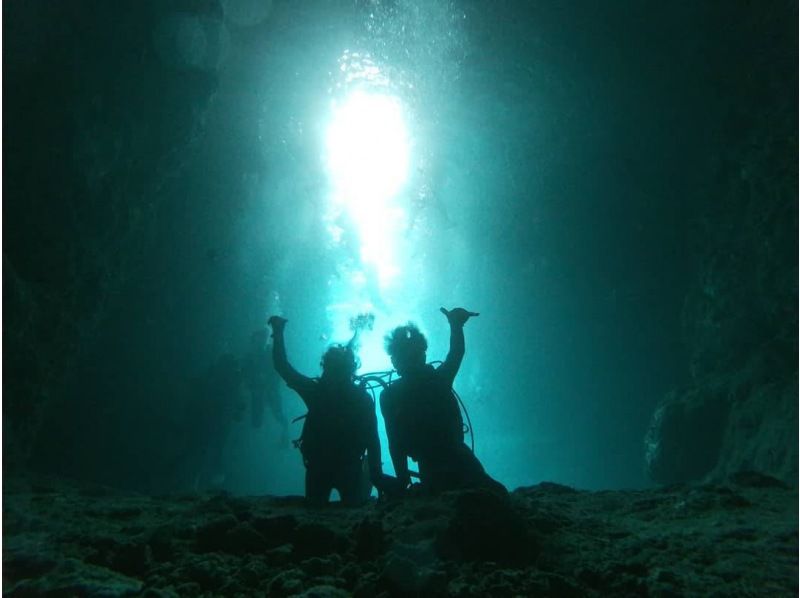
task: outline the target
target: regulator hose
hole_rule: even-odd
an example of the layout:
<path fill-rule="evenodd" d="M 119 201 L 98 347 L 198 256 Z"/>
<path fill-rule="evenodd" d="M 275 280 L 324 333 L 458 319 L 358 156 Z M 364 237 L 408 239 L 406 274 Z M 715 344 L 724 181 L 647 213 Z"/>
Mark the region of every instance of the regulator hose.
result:
<path fill-rule="evenodd" d="M 366 388 L 372 394 L 373 404 L 377 403 L 375 393 L 378 386 L 386 390 L 392 382 L 392 377 L 396 374 L 396 370 L 389 370 L 385 371 L 371 372 L 356 377 L 356 381 Z M 464 415 L 467 423 L 462 423 L 462 430 L 464 434 L 469 433 L 470 437 L 470 449 L 474 454 L 475 444 L 474 431 L 468 411 L 463 401 L 454 388 L 451 388 L 451 392 L 456 399 L 460 408 Z M 432 361 L 428 365 L 435 366 L 444 363 L 441 361 Z"/>

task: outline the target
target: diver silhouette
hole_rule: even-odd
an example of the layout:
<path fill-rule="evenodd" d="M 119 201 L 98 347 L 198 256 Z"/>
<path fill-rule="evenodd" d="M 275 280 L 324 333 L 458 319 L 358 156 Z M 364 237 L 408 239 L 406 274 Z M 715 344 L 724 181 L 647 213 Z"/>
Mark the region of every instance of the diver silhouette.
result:
<path fill-rule="evenodd" d="M 328 503 L 332 489 L 338 489 L 343 505 L 354 506 L 362 504 L 368 499 L 372 484 L 380 489 L 383 479 L 380 456 L 380 445 L 374 404 L 366 390 L 353 381 L 358 364 L 351 346 L 334 345 L 325 352 L 321 359 L 322 374 L 320 378 L 310 378 L 299 373 L 290 365 L 286 355 L 284 329 L 287 320 L 279 316 L 271 316 L 268 322 L 273 331 L 273 359 L 276 370 L 290 388 L 296 391 L 309 409 L 299 443 L 306 469 L 305 484 L 306 500 L 313 505 L 323 505 Z M 368 481 L 364 466 L 365 451 L 368 468 Z"/>
<path fill-rule="evenodd" d="M 245 386 L 249 392 L 251 405 L 250 409 L 252 426 L 259 429 L 263 423 L 265 405 L 269 407 L 273 417 L 280 427 L 280 446 L 289 446 L 289 439 L 288 420 L 284 413 L 279 388 L 278 377 L 272 365 L 268 363 L 269 359 L 268 332 L 264 327 L 252 332 L 251 339 L 251 346 L 243 361 L 242 372 Z"/>
<path fill-rule="evenodd" d="M 440 308 L 450 324 L 450 348 L 446 359 L 438 368 L 426 363 L 427 340 L 413 323 L 397 327 L 385 337 L 385 347 L 399 376 L 381 394 L 380 403 L 388 437 L 390 453 L 399 485 L 405 489 L 411 481 L 407 460 L 408 456 L 418 463 L 421 488 L 428 493 L 435 494 L 443 491 L 464 488 L 485 488 L 501 494 L 508 493 L 504 486 L 490 477 L 474 454 L 464 442 L 464 426 L 460 411 L 452 386 L 465 353 L 464 326 L 468 319 L 479 314 L 460 308 L 449 310 Z"/>
<path fill-rule="evenodd" d="M 187 435 L 184 459 L 191 464 L 193 479 L 191 488 L 195 491 L 223 488 L 227 476 L 225 458 L 225 451 L 230 433 L 235 422 L 241 421 L 244 413 L 244 405 L 240 397 L 241 375 L 240 364 L 233 354 L 225 353 L 204 369 L 200 375 L 191 382 L 189 389 L 190 399 L 186 406 Z"/>

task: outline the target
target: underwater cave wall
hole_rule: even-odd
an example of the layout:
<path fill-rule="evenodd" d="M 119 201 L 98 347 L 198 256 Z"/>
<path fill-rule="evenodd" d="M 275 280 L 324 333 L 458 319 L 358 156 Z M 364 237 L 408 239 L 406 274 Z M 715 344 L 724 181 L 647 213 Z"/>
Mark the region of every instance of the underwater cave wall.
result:
<path fill-rule="evenodd" d="M 5 89 L 3 111 L 3 210 L 5 218 L 3 252 L 3 442 L 4 472 L 15 471 L 29 463 L 44 417 L 57 399 L 65 377 L 95 337 L 108 312 L 119 303 L 124 284 L 141 269 L 144 257 L 166 224 L 159 220 L 165 205 L 173 201 L 174 187 L 204 130 L 204 115 L 217 86 L 214 69 L 223 47 L 215 3 L 185 1 L 179 2 L 108 3 L 103 1 L 3 3 L 3 81 Z"/>
<path fill-rule="evenodd" d="M 704 59 L 710 99 L 707 162 L 702 165 L 702 182 L 689 199 L 691 209 L 687 237 L 693 279 L 683 307 L 683 327 L 691 384 L 668 394 L 656 410 L 645 443 L 648 472 L 655 481 L 666 483 L 722 477 L 740 470 L 758 470 L 795 485 L 797 476 L 797 332 L 798 328 L 797 211 L 797 70 L 796 3 L 775 2 L 767 3 L 738 3 L 708 11 L 706 18 L 707 40 L 698 53 Z"/>

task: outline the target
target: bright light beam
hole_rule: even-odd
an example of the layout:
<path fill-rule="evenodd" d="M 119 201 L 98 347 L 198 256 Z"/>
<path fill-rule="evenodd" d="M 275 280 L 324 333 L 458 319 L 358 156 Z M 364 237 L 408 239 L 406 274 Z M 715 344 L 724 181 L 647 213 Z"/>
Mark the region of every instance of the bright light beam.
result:
<path fill-rule="evenodd" d="M 358 208 L 369 202 L 384 201 L 394 196 L 406 181 L 409 162 L 407 132 L 399 100 L 393 96 L 357 91 L 352 94 L 340 105 L 335 106 L 332 122 L 327 133 L 328 165 L 339 192 L 347 202 L 354 202 Z"/>
<path fill-rule="evenodd" d="M 355 91 L 342 102 L 334 105 L 333 117 L 326 136 L 327 163 L 334 189 L 334 202 L 345 207 L 358 230 L 362 262 L 375 268 L 379 282 L 383 285 L 399 272 L 394 259 L 393 241 L 405 217 L 403 211 L 391 203 L 402 188 L 408 176 L 409 154 L 408 136 L 400 101 L 395 97 L 383 94 Z"/>

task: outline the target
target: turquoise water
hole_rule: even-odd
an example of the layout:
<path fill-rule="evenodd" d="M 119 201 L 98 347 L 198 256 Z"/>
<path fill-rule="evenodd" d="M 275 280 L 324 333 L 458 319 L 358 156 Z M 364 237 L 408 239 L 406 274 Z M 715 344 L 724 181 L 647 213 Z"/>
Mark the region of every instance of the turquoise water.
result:
<path fill-rule="evenodd" d="M 783 49 L 747 11 L 774 25 L 782 5 L 768 9 L 631 2 L 493 2 L 428 0 L 299 2 L 226 0 L 218 2 L 143 3 L 137 9 L 109 4 L 4 6 L 7 38 L 4 214 L 17 225 L 3 232 L 9 330 L 9 412 L 25 425 L 8 427 L 39 468 L 151 491 L 192 489 L 206 463 L 188 445 L 198 410 L 197 381 L 224 355 L 245 356 L 251 333 L 275 314 L 286 316 L 288 356 L 298 370 L 313 377 L 328 344 L 348 341 L 352 316 L 373 314 L 373 327 L 360 335 L 361 373 L 391 368 L 381 340 L 392 327 L 414 320 L 429 339 L 428 360 L 445 358 L 449 328 L 438 308 L 461 306 L 481 314 L 466 325 L 467 354 L 455 384 L 473 420 L 476 452 L 489 473 L 511 488 L 547 480 L 587 488 L 644 487 L 643 439 L 654 408 L 666 393 L 687 384 L 696 371 L 687 303 L 698 284 L 697 225 L 709 197 L 728 197 L 724 181 L 747 179 L 719 157 L 748 127 L 750 108 L 780 96 L 785 90 L 755 83 L 765 64 L 780 72 Z M 280 441 L 280 427 L 267 410 L 262 428 L 250 425 L 247 392 L 240 388 L 204 424 L 224 449 L 208 484 L 237 493 L 303 493 L 300 455 Z M 298 397 L 284 387 L 281 402 L 289 419 L 305 412 Z M 772 249 L 775 263 L 793 261 L 791 245 Z M 787 60 L 787 90 L 796 75 L 795 64 Z M 380 419 L 386 471 L 392 471 Z M 57 111 L 44 98 L 61 98 Z"/>
<path fill-rule="evenodd" d="M 349 317 L 364 311 L 376 314 L 375 328 L 362 336 L 361 372 L 390 369 L 381 338 L 392 327 L 412 319 L 420 325 L 430 341 L 429 359 L 443 359 L 447 350 L 447 325 L 437 308 L 462 305 L 483 314 L 467 326 L 467 357 L 455 383 L 474 419 L 477 450 L 487 469 L 511 487 L 549 478 L 582 486 L 639 485 L 646 483 L 638 463 L 643 428 L 676 359 L 671 329 L 680 314 L 668 306 L 681 264 L 651 267 L 647 260 L 675 251 L 679 240 L 663 228 L 680 198 L 660 186 L 679 159 L 669 139 L 652 139 L 683 114 L 662 113 L 663 72 L 638 74 L 621 47 L 608 48 L 600 28 L 622 27 L 617 14 L 582 5 L 571 16 L 553 7 L 506 6 L 507 11 L 477 4 L 400 2 L 352 8 L 291 10 L 278 37 L 246 48 L 253 62 L 261 64 L 264 105 L 259 124 L 268 173 L 247 180 L 253 218 L 246 224 L 248 237 L 277 264 L 264 306 L 291 319 L 287 333 L 290 354 L 303 372 L 314 373 L 327 341 L 347 341 Z M 296 397 L 286 394 L 288 410 L 303 411 Z M 620 42 L 632 50 L 646 31 Z M 686 101 L 683 91 L 671 90 L 675 99 Z M 622 79 L 620 69 L 634 69 Z"/>

